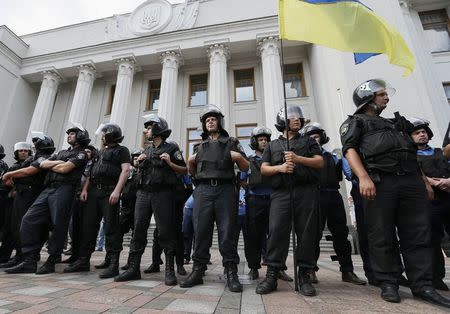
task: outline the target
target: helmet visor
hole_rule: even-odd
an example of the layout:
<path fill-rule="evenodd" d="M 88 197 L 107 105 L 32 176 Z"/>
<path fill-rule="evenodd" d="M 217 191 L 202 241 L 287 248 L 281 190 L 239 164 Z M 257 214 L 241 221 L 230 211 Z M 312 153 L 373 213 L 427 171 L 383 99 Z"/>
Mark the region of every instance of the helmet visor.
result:
<path fill-rule="evenodd" d="M 80 124 L 82 123 L 69 121 L 67 124 L 67 128 L 68 132 L 70 130 L 77 129 L 83 132 L 85 131 L 85 128 Z"/>
<path fill-rule="evenodd" d="M 14 151 L 23 150 L 30 150 L 32 149 L 31 144 L 30 144 L 26 142 L 17 142 L 14 146 Z"/>
<path fill-rule="evenodd" d="M 379 79 L 375 79 L 367 82 L 363 87 L 364 89 L 368 89 L 376 95 L 385 92 L 391 97 L 395 95 L 396 91 L 390 84 L 383 80 Z"/>
<path fill-rule="evenodd" d="M 45 138 L 45 134 L 43 132 L 37 131 L 31 131 L 30 134 L 33 141 L 33 142 L 37 140 L 38 139 L 44 140 Z"/>

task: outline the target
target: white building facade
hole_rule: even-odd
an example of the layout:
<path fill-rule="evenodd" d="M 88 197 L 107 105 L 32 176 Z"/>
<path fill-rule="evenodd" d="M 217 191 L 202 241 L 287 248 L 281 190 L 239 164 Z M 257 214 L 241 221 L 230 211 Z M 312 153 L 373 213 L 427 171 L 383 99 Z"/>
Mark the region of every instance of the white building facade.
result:
<path fill-rule="evenodd" d="M 5 26 L 0 26 L 0 139 L 11 162 L 13 143 L 26 139 L 31 131 L 43 131 L 53 137 L 57 147 L 64 147 L 67 121 L 80 122 L 89 130 L 95 144 L 100 143 L 93 133 L 100 123 L 111 121 L 120 125 L 125 135 L 124 144 L 132 150 L 143 146 L 143 114 L 156 113 L 167 119 L 172 130 L 171 139 L 179 143 L 187 158 L 191 145 L 199 140 L 199 114 L 206 103 L 216 104 L 225 113 L 226 129 L 246 143 L 252 128 L 262 124 L 273 129 L 276 114 L 283 104 L 283 79 L 280 54 L 281 43 L 278 38 L 277 0 L 188 0 L 184 3 L 173 5 L 163 0 L 146 0 L 131 13 L 35 33 L 18 37 Z M 385 56 L 377 56 L 359 65 L 354 64 L 353 55 L 302 42 L 283 42 L 285 85 L 288 103 L 301 105 L 307 118 L 322 123 L 331 139 L 327 149 L 340 148 L 338 129 L 346 116 L 354 111 L 352 93 L 357 84 L 369 78 L 384 78 L 398 90 L 392 99 L 386 116 L 398 111 L 407 116 L 418 116 L 428 119 L 435 134 L 433 145 L 440 146 L 450 119 L 450 73 L 449 0 L 366 0 L 365 4 L 387 20 L 402 34 L 417 59 L 417 67 L 409 77 L 402 77 L 403 69 L 390 65 Z"/>

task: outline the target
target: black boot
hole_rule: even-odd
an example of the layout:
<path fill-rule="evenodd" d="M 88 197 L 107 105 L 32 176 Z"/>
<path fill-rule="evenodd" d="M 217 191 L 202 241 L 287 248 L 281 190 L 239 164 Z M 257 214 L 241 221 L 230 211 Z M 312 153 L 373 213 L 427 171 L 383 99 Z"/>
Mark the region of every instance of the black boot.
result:
<path fill-rule="evenodd" d="M 65 273 L 84 272 L 90 271 L 90 257 L 81 257 L 73 263 L 66 267 L 63 271 Z"/>
<path fill-rule="evenodd" d="M 256 293 L 259 294 L 267 294 L 277 289 L 277 281 L 279 274 L 279 269 L 276 268 L 272 266 L 268 266 L 267 269 L 266 278 L 261 282 L 260 282 L 256 288 Z"/>
<path fill-rule="evenodd" d="M 431 303 L 437 305 L 447 308 L 450 308 L 450 299 L 439 294 L 435 289 L 430 287 L 431 288 L 426 288 L 423 290 L 417 293 L 413 293 L 414 296 L 423 300 Z"/>
<path fill-rule="evenodd" d="M 68 264 L 72 264 L 76 262 L 79 258 L 79 257 L 74 254 L 71 254 L 73 255 L 69 255 L 71 256 L 65 260 L 64 260 L 60 263 Z"/>
<path fill-rule="evenodd" d="M 248 274 L 248 276 L 249 276 L 251 280 L 257 280 L 255 279 L 259 278 L 259 274 L 258 269 L 254 268 L 251 268 Z"/>
<path fill-rule="evenodd" d="M 111 262 L 111 253 L 107 252 L 104 260 L 101 264 L 93 266 L 97 269 L 105 269 L 109 267 Z"/>
<path fill-rule="evenodd" d="M 381 286 L 381 295 L 382 299 L 388 302 L 395 303 L 399 303 L 401 300 L 398 291 L 398 286 L 393 284 L 387 283 L 382 283 Z"/>
<path fill-rule="evenodd" d="M 319 281 L 317 277 L 316 271 L 312 270 L 309 274 L 311 283 L 316 284 L 320 283 L 319 282 Z"/>
<path fill-rule="evenodd" d="M 342 272 L 342 281 L 351 283 L 357 285 L 365 285 L 366 283 L 365 281 L 360 279 L 354 272 Z"/>
<path fill-rule="evenodd" d="M 314 296 L 317 294 L 315 289 L 311 282 L 310 274 L 310 270 L 299 270 L 299 283 L 300 293 L 305 296 Z"/>
<path fill-rule="evenodd" d="M 237 265 L 233 263 L 228 263 L 229 264 L 225 266 L 227 278 L 227 283 L 228 287 L 231 292 L 242 292 L 243 289 L 238 277 L 237 270 L 238 272 Z"/>
<path fill-rule="evenodd" d="M 165 285 L 169 286 L 173 286 L 177 284 L 177 279 L 175 275 L 174 264 L 174 256 L 171 254 L 167 254 L 166 252 L 165 257 L 166 255 L 165 274 Z"/>
<path fill-rule="evenodd" d="M 17 254 L 8 261 L 8 262 L 0 264 L 0 268 L 10 268 L 15 266 L 19 264 L 23 261 L 21 254 Z"/>
<path fill-rule="evenodd" d="M 186 281 L 182 282 L 179 286 L 183 288 L 188 288 L 203 284 L 203 281 L 204 271 L 207 267 L 204 265 L 194 263 L 193 269 L 191 273 L 187 278 Z"/>
<path fill-rule="evenodd" d="M 37 267 L 37 263 L 36 256 L 35 252 L 31 252 L 27 254 L 24 254 L 24 259 L 22 262 L 15 266 L 10 268 L 5 269 L 4 271 L 9 274 L 30 273 L 36 273 Z"/>
<path fill-rule="evenodd" d="M 61 261 L 61 256 L 53 255 L 49 255 L 49 256 L 44 264 L 38 269 L 36 273 L 37 275 L 44 274 L 54 273 L 55 271 L 55 264 Z"/>
<path fill-rule="evenodd" d="M 148 268 L 144 270 L 144 273 L 153 273 L 160 272 L 160 264 L 158 263 L 152 263 Z"/>
<path fill-rule="evenodd" d="M 445 284 L 443 280 L 438 278 L 439 279 L 433 279 L 432 283 L 434 288 L 438 290 L 445 291 L 449 291 L 449 287 Z M 0 266 L 1 268 L 1 264 Z"/>
<path fill-rule="evenodd" d="M 137 280 L 141 279 L 140 266 L 141 258 L 141 254 L 133 252 L 131 252 L 130 254 L 129 252 L 128 263 L 129 267 L 126 271 L 119 275 L 114 278 L 115 283 L 116 282 L 121 282 L 133 280 Z"/>
<path fill-rule="evenodd" d="M 119 262 L 120 252 L 113 252 L 111 253 L 110 254 L 110 263 L 107 269 L 106 269 L 101 273 L 99 274 L 99 278 L 104 279 L 108 278 L 112 278 L 118 275 L 119 275 Z"/>
<path fill-rule="evenodd" d="M 127 260 L 127 263 L 123 266 L 119 268 L 122 270 L 128 270 L 129 268 L 130 259 L 130 255 L 129 253 Z"/>
<path fill-rule="evenodd" d="M 185 268 L 184 269 L 184 265 L 177 265 L 177 273 L 182 276 L 188 275 L 187 274 L 187 272 Z"/>
<path fill-rule="evenodd" d="M 283 281 L 289 282 L 293 282 L 293 278 L 290 277 L 285 271 L 286 270 L 279 270 L 278 276 L 278 280 L 279 279 Z"/>

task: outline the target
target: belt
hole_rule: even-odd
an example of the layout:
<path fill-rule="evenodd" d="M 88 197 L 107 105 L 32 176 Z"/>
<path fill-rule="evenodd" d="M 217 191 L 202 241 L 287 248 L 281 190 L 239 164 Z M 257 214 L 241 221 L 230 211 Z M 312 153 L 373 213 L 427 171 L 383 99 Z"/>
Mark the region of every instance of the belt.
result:
<path fill-rule="evenodd" d="M 115 185 L 99 183 L 94 183 L 93 181 L 93 187 L 94 187 L 99 190 L 113 190 L 115 189 Z"/>
<path fill-rule="evenodd" d="M 215 186 L 227 184 L 232 184 L 234 180 L 232 179 L 200 179 L 202 180 L 198 180 L 198 184 L 202 184 L 206 185 Z"/>
<path fill-rule="evenodd" d="M 73 186 L 73 184 L 61 182 L 52 182 L 47 185 L 47 187 L 52 188 L 58 188 L 62 186 L 69 185 L 69 186 Z"/>

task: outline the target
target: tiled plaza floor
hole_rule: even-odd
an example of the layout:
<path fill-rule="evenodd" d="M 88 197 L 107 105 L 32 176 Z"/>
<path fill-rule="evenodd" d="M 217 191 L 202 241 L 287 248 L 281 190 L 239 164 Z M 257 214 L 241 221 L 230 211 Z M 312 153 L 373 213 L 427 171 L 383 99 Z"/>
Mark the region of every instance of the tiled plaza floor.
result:
<path fill-rule="evenodd" d="M 254 293 L 256 282 L 247 280 L 245 275 L 248 270 L 242 261 L 239 271 L 244 287 L 243 293 L 232 293 L 225 289 L 223 274 L 218 251 L 214 250 L 212 254 L 212 262 L 206 275 L 204 285 L 182 290 L 179 286 L 168 287 L 163 284 L 164 273 L 152 274 L 143 274 L 142 280 L 115 284 L 112 279 L 102 280 L 98 278 L 99 271 L 94 269 L 93 265 L 100 262 L 105 254 L 99 251 L 93 255 L 91 273 L 66 274 L 62 273 L 64 265 L 58 263 L 55 274 L 41 276 L 33 275 L 8 275 L 0 272 L 0 313 L 60 313 L 64 314 L 79 313 L 207 313 L 371 313 L 379 312 L 400 313 L 444 313 L 444 310 L 414 299 L 408 289 L 401 288 L 402 303 L 392 304 L 382 301 L 379 296 L 379 289 L 369 286 L 356 286 L 341 282 L 337 263 L 331 261 L 328 255 L 322 255 L 319 264 L 321 268 L 318 274 L 320 283 L 316 285 L 319 295 L 310 299 L 294 293 L 292 284 L 279 281 L 278 291 L 262 297 Z M 361 262 L 358 256 L 353 256 L 356 271 L 361 277 Z M 150 252 L 146 252 L 141 267 L 142 271 L 149 263 Z M 123 252 L 121 259 L 123 265 L 127 256 L 127 252 Z M 292 276 L 291 257 L 288 261 L 289 272 Z M 189 272 L 192 264 L 186 266 Z M 266 273 L 263 268 L 262 276 Z M 47 258 L 44 253 L 42 259 Z"/>

